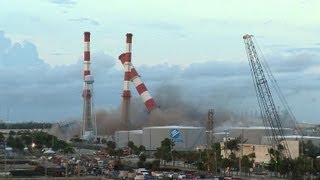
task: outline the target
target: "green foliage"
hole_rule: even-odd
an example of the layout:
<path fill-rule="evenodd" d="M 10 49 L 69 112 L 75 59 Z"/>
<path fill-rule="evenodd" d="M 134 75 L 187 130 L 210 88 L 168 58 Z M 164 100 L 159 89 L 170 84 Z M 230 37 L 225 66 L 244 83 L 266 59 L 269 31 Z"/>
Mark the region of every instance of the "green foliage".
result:
<path fill-rule="evenodd" d="M 21 151 L 23 150 L 25 146 L 21 140 L 21 138 L 19 137 L 15 137 L 9 136 L 7 140 L 7 142 L 8 146 L 12 147 L 14 151 Z"/>
<path fill-rule="evenodd" d="M 123 155 L 124 152 L 123 149 L 118 149 L 114 152 L 117 154 L 115 155 L 119 157 Z"/>
<path fill-rule="evenodd" d="M 155 170 L 160 168 L 160 160 L 153 160 L 152 163 L 152 170 Z"/>
<path fill-rule="evenodd" d="M 248 173 L 250 168 L 253 168 L 254 161 L 255 155 L 255 153 L 253 153 L 246 155 L 242 156 L 241 162 L 242 170 L 247 173 Z"/>
<path fill-rule="evenodd" d="M 137 164 L 138 168 L 144 168 L 144 163 L 140 161 L 138 161 Z"/>
<path fill-rule="evenodd" d="M 153 167 L 153 166 L 152 162 L 144 162 L 144 166 L 147 170 L 151 170 Z"/>
<path fill-rule="evenodd" d="M 106 144 L 107 142 L 108 141 L 104 138 L 102 138 L 101 142 L 102 144 Z"/>
<path fill-rule="evenodd" d="M 139 157 L 139 159 L 141 162 L 145 162 L 147 158 L 145 154 L 141 154 Z"/>
<path fill-rule="evenodd" d="M 171 161 L 172 160 L 171 156 L 171 152 L 172 148 L 174 145 L 174 144 L 170 139 L 166 138 L 162 141 L 161 142 L 161 147 L 157 148 L 157 150 L 155 154 L 155 157 L 158 159 L 162 159 L 166 161 L 167 162 Z"/>
<path fill-rule="evenodd" d="M 83 140 L 77 135 L 76 135 L 69 140 L 72 142 L 82 142 L 85 140 Z"/>
<path fill-rule="evenodd" d="M 19 131 L 16 133 L 10 132 L 7 141 L 8 146 L 12 147 L 14 151 L 21 151 L 26 147 L 31 148 L 32 143 L 35 143 L 36 146 L 33 148 L 40 150 L 45 147 L 48 147 L 53 149 L 54 150 L 61 150 L 69 152 L 73 152 L 74 151 L 72 147 L 67 143 L 64 141 L 60 140 L 56 137 L 45 132 L 40 131 L 36 131 L 32 132 L 28 130 L 24 130 L 26 131 Z"/>
<path fill-rule="evenodd" d="M 145 146 L 141 145 L 139 147 L 139 151 L 142 152 L 146 151 Z"/>
<path fill-rule="evenodd" d="M 113 149 L 117 148 L 116 147 L 116 143 L 112 141 L 108 141 L 107 143 L 107 147 Z"/>
<path fill-rule="evenodd" d="M 197 161 L 196 164 L 195 164 L 198 170 L 203 170 L 201 171 L 205 170 L 205 166 L 203 162 L 199 161 Z"/>
<path fill-rule="evenodd" d="M 132 153 L 136 155 L 139 155 L 142 151 L 143 150 L 139 150 L 141 149 L 136 146 L 135 147 L 134 143 L 131 141 L 128 142 L 128 146 L 131 150 L 131 154 Z M 142 146 L 144 149 L 144 146 L 141 145 L 140 148 Z"/>
<path fill-rule="evenodd" d="M 311 140 L 306 141 L 308 142 L 303 142 L 301 143 L 303 148 L 303 152 L 304 156 L 309 157 L 315 158 L 316 157 L 320 155 L 320 147 L 313 144 Z"/>
<path fill-rule="evenodd" d="M 72 153 L 76 152 L 75 151 L 73 147 L 69 146 L 65 147 L 63 151 L 64 151 L 65 154 Z"/>
<path fill-rule="evenodd" d="M 128 147 L 131 148 L 131 149 L 135 146 L 133 141 L 129 141 L 128 143 Z"/>
<path fill-rule="evenodd" d="M 115 149 L 116 147 L 116 143 L 112 141 L 109 141 L 105 144 L 107 144 L 106 152 L 111 156 L 115 156 L 117 153 Z"/>
<path fill-rule="evenodd" d="M 5 138 L 2 132 L 0 132 L 0 141 L 4 141 Z"/>
<path fill-rule="evenodd" d="M 224 143 L 225 149 L 227 149 L 231 151 L 232 152 L 238 151 L 240 150 L 240 146 L 239 144 L 241 143 L 240 138 L 235 138 L 237 139 L 233 139 L 229 141 L 227 141 Z"/>
<path fill-rule="evenodd" d="M 15 136 L 16 134 L 16 132 L 11 130 L 10 132 L 9 130 L 9 136 Z"/>
<path fill-rule="evenodd" d="M 41 129 L 45 128 L 46 129 L 51 128 L 52 124 L 50 123 L 33 122 L 26 122 L 24 123 L 0 123 L 0 129 L 8 129 L 6 128 L 13 129 Z"/>

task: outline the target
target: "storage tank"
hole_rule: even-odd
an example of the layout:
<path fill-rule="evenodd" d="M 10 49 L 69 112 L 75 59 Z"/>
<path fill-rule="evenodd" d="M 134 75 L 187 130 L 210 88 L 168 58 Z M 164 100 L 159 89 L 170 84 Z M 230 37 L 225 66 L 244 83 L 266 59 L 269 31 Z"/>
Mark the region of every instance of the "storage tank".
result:
<path fill-rule="evenodd" d="M 289 135 L 285 136 L 285 138 L 287 141 L 302 141 L 302 140 L 306 143 L 310 140 L 314 145 L 319 146 L 320 144 L 320 137 L 316 136 L 308 136 L 292 135 Z M 267 144 L 268 144 L 268 137 L 266 136 L 265 135 L 262 139 L 262 143 Z"/>
<path fill-rule="evenodd" d="M 214 141 L 215 143 L 222 142 L 223 142 L 224 138 L 229 137 L 229 132 L 215 132 L 217 133 L 213 133 Z"/>
<path fill-rule="evenodd" d="M 166 138 L 168 138 L 175 142 L 175 146 L 173 148 L 174 150 L 181 151 L 190 150 L 194 150 L 198 147 L 203 146 L 205 146 L 206 142 L 206 131 L 204 127 L 199 127 L 179 126 L 159 126 L 155 127 L 147 127 L 143 128 L 142 144 L 145 146 L 146 150 L 155 150 L 159 147 L 161 146 L 161 141 L 162 141 Z"/>
<path fill-rule="evenodd" d="M 229 135 L 231 137 L 235 138 L 240 137 L 243 132 L 243 140 L 244 140 L 249 144 L 264 144 L 262 141 L 262 137 L 265 136 L 266 136 L 266 128 L 262 126 L 258 126 L 254 127 L 234 127 L 230 128 Z M 283 128 L 283 131 L 284 135 L 291 135 L 295 132 L 290 128 Z"/>
<path fill-rule="evenodd" d="M 115 137 L 116 147 L 118 148 L 122 148 L 127 147 L 128 139 L 134 143 L 134 145 L 140 147 L 138 146 L 142 145 L 142 137 L 143 131 L 141 130 L 132 130 L 130 131 L 116 131 L 115 133 Z"/>

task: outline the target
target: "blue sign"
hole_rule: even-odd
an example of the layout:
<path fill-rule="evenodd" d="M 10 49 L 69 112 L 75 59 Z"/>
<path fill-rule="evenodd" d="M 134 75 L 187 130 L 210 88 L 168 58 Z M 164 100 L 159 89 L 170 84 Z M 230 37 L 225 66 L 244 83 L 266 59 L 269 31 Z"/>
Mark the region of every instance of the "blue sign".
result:
<path fill-rule="evenodd" d="M 180 131 L 177 129 L 172 129 L 169 133 L 169 135 L 173 142 L 182 142 L 183 144 L 183 140 L 181 139 L 180 138 Z"/>

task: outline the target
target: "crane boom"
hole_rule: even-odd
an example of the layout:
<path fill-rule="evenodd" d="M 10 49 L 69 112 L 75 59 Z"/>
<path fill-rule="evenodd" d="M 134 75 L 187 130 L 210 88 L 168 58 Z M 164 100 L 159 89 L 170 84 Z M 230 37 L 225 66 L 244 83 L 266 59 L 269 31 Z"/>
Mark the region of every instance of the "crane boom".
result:
<path fill-rule="evenodd" d="M 253 35 L 246 34 L 243 37 L 250 66 L 251 72 L 260 109 L 262 118 L 266 129 L 266 134 L 270 143 L 274 149 L 280 150 L 279 147 L 281 144 L 283 148 L 281 151 L 286 157 L 291 158 L 291 156 L 286 139 L 285 138 L 282 126 L 279 115 L 272 96 L 267 80 L 264 73 L 264 70 L 260 62 L 258 54 L 257 54 L 255 46 L 252 39 Z"/>

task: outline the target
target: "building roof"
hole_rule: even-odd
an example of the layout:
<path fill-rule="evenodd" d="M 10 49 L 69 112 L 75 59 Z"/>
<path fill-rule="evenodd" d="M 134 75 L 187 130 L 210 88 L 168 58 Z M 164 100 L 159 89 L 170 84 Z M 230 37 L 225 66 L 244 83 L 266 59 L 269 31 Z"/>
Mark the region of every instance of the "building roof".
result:
<path fill-rule="evenodd" d="M 171 126 L 159 126 L 145 127 L 142 129 L 205 129 L 204 127 L 200 127 L 188 126 L 181 126 L 173 125 Z"/>

